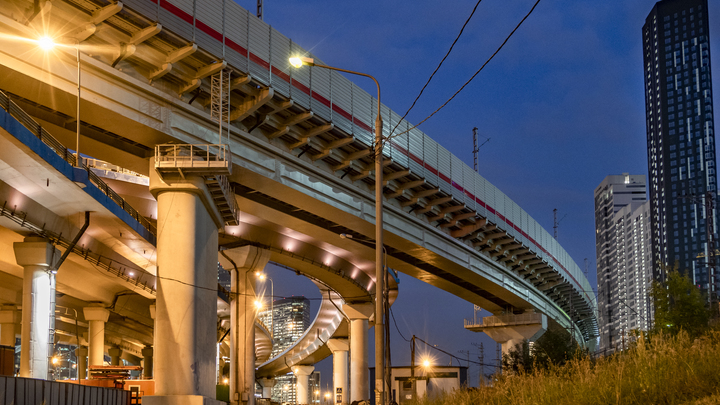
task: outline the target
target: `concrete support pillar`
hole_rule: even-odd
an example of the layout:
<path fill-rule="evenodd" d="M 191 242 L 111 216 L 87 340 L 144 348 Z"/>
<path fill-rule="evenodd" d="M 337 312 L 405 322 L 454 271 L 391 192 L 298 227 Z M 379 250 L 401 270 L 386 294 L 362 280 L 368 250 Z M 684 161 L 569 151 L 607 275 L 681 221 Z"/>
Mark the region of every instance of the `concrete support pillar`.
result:
<path fill-rule="evenodd" d="M 87 375 L 87 363 L 88 349 L 83 346 L 79 346 L 75 351 L 75 353 L 77 360 L 77 370 L 78 380 L 82 380 L 86 379 Z"/>
<path fill-rule="evenodd" d="M 255 281 L 254 272 L 263 270 L 270 257 L 270 252 L 250 246 L 221 251 L 218 258 L 222 266 L 231 273 L 231 292 L 230 315 L 231 324 L 230 341 L 230 365 L 229 388 L 231 404 L 254 404 L 255 370 L 255 330 L 254 326 L 256 311 L 254 306 L 255 296 Z"/>
<path fill-rule="evenodd" d="M 53 247 L 45 239 L 36 237 L 26 237 L 23 242 L 15 242 L 13 246 L 16 258 L 17 264 L 24 267 L 23 284 L 20 377 L 48 379 L 50 347 L 53 342 L 50 337 L 54 335 L 54 329 L 51 334 L 51 316 L 54 320 L 55 285 L 54 276 L 51 271 Z"/>
<path fill-rule="evenodd" d="M 84 316 L 89 325 L 88 331 L 89 361 L 88 359 L 89 366 L 100 366 L 104 365 L 105 325 L 109 318 L 110 311 L 99 304 L 98 306 L 83 307 Z"/>
<path fill-rule="evenodd" d="M 120 364 L 120 360 L 123 353 L 123 352 L 120 348 L 116 347 L 111 347 L 113 348 L 108 349 L 108 353 L 111 358 L 110 365 L 117 366 L 121 365 Z"/>
<path fill-rule="evenodd" d="M 349 402 L 367 400 L 371 399 L 368 382 L 369 378 L 368 363 L 368 336 L 369 318 L 374 312 L 374 304 L 363 304 L 349 305 L 345 304 L 342 309 L 350 320 L 350 395 Z"/>
<path fill-rule="evenodd" d="M 0 309 L 0 345 L 5 346 L 15 347 L 16 337 L 15 331 L 16 329 L 16 325 L 21 323 L 21 314 L 17 310 L 15 305 L 3 305 Z"/>
<path fill-rule="evenodd" d="M 310 403 L 309 394 L 310 394 L 309 385 L 309 376 L 314 370 L 314 366 L 293 366 L 292 370 L 296 377 L 296 401 L 297 405 L 305 405 Z"/>
<path fill-rule="evenodd" d="M 262 398 L 267 398 L 267 399 L 271 398 L 272 393 L 272 389 L 275 385 L 277 381 L 273 378 L 262 378 L 258 380 L 259 383 L 262 387 Z"/>
<path fill-rule="evenodd" d="M 153 379 L 153 346 L 147 346 L 142 349 L 141 353 L 143 357 L 143 379 Z"/>
<path fill-rule="evenodd" d="M 223 221 L 202 176 L 189 174 L 173 176 L 168 174 L 161 178 L 150 161 L 150 190 L 158 203 L 157 208 L 158 214 L 157 257 L 158 273 L 155 318 L 153 362 L 155 386 L 155 395 L 142 398 L 145 405 L 189 404 L 215 404 L 215 359 L 217 320 L 217 263 L 218 229 L 223 226 Z"/>
<path fill-rule="evenodd" d="M 501 343 L 501 348 L 503 357 L 504 357 L 510 353 L 517 345 L 522 345 L 524 341 L 524 339 L 511 339 L 503 342 L 499 342 L 497 343 Z"/>
<path fill-rule="evenodd" d="M 523 314 L 506 314 L 488 317 L 483 318 L 483 323 L 476 325 L 468 325 L 464 327 L 470 331 L 483 332 L 492 338 L 496 343 L 501 343 L 503 356 L 507 355 L 517 344 L 522 344 L 524 340 L 528 340 L 533 341 L 539 338 L 547 329 L 547 316 L 543 314 L 533 312 L 529 310 Z"/>
<path fill-rule="evenodd" d="M 346 405 L 349 403 L 349 395 L 348 391 L 349 383 L 348 367 L 349 367 L 348 361 L 349 341 L 346 339 L 330 339 L 327 344 L 333 355 L 333 392 L 335 396 L 332 403 Z"/>

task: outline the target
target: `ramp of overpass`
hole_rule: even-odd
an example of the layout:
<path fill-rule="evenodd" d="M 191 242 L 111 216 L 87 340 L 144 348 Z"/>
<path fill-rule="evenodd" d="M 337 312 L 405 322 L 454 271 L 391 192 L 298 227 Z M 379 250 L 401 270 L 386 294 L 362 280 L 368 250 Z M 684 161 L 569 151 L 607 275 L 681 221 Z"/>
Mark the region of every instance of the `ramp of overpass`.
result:
<path fill-rule="evenodd" d="M 345 259 L 361 270 L 371 269 L 372 246 L 362 237 L 373 233 L 372 123 L 375 100 L 341 75 L 317 69 L 289 70 L 288 56 L 310 54 L 230 0 L 207 0 L 194 16 L 191 0 L 160 1 L 140 0 L 113 3 L 97 0 L 56 1 L 34 13 L 31 1 L 16 0 L 2 5 L 3 52 L 0 58 L 0 87 L 19 96 L 19 102 L 66 144 L 73 144 L 73 61 L 68 52 L 60 51 L 51 62 L 30 43 L 6 37 L 33 38 L 43 32 L 59 32 L 80 42 L 84 67 L 82 141 L 92 155 L 146 174 L 153 147 L 163 143 L 214 143 L 218 133 L 209 113 L 209 76 L 221 70 L 230 70 L 232 86 L 229 133 L 236 173 L 231 177 L 241 210 L 241 224 L 225 232 L 242 236 L 248 229 L 280 226 L 277 237 L 263 244 L 284 250 L 290 238 L 308 241 Z M 585 276 L 561 246 L 514 202 L 431 139 L 382 105 L 386 123 L 407 132 L 387 143 L 384 192 L 388 214 L 387 247 L 391 266 L 496 313 L 538 310 L 564 326 L 575 328 L 584 341 L 595 335 L 594 297 Z M 358 236 L 351 240 L 337 238 L 342 233 Z"/>

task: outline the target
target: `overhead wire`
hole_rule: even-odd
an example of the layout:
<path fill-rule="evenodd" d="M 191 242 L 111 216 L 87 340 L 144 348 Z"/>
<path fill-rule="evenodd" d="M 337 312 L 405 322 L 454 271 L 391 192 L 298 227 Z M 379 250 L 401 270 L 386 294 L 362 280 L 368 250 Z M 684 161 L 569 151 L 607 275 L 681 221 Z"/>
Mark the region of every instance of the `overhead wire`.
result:
<path fill-rule="evenodd" d="M 383 144 L 396 137 L 408 132 L 422 124 L 428 120 L 450 103 L 465 87 L 471 83 L 474 79 L 500 51 L 519 28 L 533 12 L 541 0 L 537 0 L 529 11 L 516 26 L 505 39 L 497 49 L 475 73 L 444 103 L 427 117 L 412 127 L 404 131 L 397 134 L 391 134 L 383 140 Z"/>
<path fill-rule="evenodd" d="M 472 18 L 482 0 L 478 0 L 472 11 L 469 16 L 466 20 L 458 34 L 443 58 L 430 76 L 411 105 L 390 133 L 392 134 L 397 128 L 402 120 L 407 116 L 414 107 L 421 96 L 433 78 L 452 51 L 454 47 L 463 33 L 466 27 Z"/>

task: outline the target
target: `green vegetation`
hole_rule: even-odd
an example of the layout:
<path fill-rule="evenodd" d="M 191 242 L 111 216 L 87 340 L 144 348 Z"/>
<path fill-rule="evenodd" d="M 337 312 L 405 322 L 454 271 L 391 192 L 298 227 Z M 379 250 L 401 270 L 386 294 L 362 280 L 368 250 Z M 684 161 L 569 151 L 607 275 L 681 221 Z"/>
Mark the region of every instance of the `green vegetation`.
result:
<path fill-rule="evenodd" d="M 633 348 L 625 352 L 595 360 L 585 357 L 570 360 L 563 366 L 552 365 L 546 370 L 538 368 L 531 373 L 521 372 L 514 374 L 509 373 L 494 377 L 493 386 L 469 390 L 460 390 L 433 400 L 425 399 L 417 403 L 424 405 L 469 405 L 473 404 L 494 405 L 561 405 L 596 404 L 600 405 L 617 404 L 664 404 L 703 405 L 720 403 L 720 331 L 709 331 L 697 339 L 682 331 L 674 335 L 664 333 L 654 334 L 649 337 L 641 336 Z"/>
<path fill-rule="evenodd" d="M 674 269 L 669 271 L 666 282 L 653 284 L 652 295 L 656 304 L 656 328 L 649 333 L 636 335 L 636 339 L 627 351 L 596 359 L 591 358 L 571 344 L 566 332 L 561 329 L 551 329 L 536 342 L 532 354 L 527 344 L 520 345 L 503 359 L 505 374 L 493 376 L 491 386 L 455 391 L 440 398 L 419 400 L 418 405 L 561 405 L 656 404 L 701 405 L 720 404 L 720 323 L 710 328 L 711 314 L 707 300 L 688 278 Z"/>
<path fill-rule="evenodd" d="M 654 282 L 651 291 L 651 295 L 655 303 L 655 332 L 664 331 L 671 334 L 677 334 L 681 329 L 693 336 L 697 336 L 707 329 L 711 314 L 707 307 L 707 299 L 692 282 L 688 275 L 683 275 L 674 269 L 667 273 L 667 279 L 665 283 Z"/>

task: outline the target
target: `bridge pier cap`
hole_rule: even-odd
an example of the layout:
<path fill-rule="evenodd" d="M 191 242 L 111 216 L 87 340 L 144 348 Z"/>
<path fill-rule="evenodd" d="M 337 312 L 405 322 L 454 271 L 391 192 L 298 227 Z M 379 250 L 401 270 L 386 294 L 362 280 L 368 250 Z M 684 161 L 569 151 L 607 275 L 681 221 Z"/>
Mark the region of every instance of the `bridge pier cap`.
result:
<path fill-rule="evenodd" d="M 503 355 L 507 355 L 517 344 L 521 344 L 525 340 L 534 341 L 541 337 L 548 328 L 548 319 L 545 314 L 528 312 L 528 313 L 516 315 L 512 314 L 493 316 L 483 318 L 482 323 L 478 325 L 466 325 L 466 329 L 477 332 L 484 332 L 495 341 L 502 344 L 502 349 Z"/>

